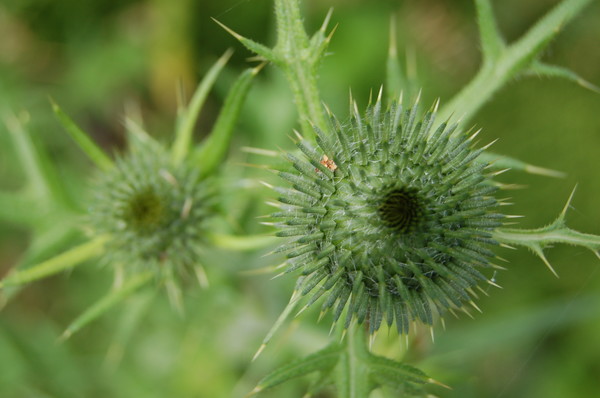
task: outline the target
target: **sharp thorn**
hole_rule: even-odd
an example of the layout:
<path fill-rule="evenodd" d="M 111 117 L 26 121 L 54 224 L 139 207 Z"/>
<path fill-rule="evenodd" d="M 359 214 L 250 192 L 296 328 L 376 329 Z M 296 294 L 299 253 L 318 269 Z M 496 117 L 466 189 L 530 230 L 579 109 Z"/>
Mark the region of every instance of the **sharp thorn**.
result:
<path fill-rule="evenodd" d="M 576 184 L 573 189 L 562 211 L 559 217 L 559 219 L 564 219 L 567 211 L 568 211 L 576 190 L 577 188 L 577 184 Z"/>
<path fill-rule="evenodd" d="M 251 362 L 254 362 L 263 351 L 266 347 L 266 344 L 263 343 L 259 348 L 252 358 Z"/>
<path fill-rule="evenodd" d="M 239 41 L 241 41 L 245 39 L 245 38 L 228 27 L 216 19 L 211 17 L 211 19 L 215 22 L 230 34 Z"/>
<path fill-rule="evenodd" d="M 482 313 L 482 310 L 476 305 L 474 301 L 470 301 L 469 304 L 473 307 L 479 312 Z"/>
<path fill-rule="evenodd" d="M 497 288 L 503 289 L 502 288 L 502 287 L 494 282 L 490 280 L 487 280 L 486 282 L 491 285 Z"/>
<path fill-rule="evenodd" d="M 551 177 L 560 178 L 565 178 L 567 174 L 563 172 L 545 168 L 532 165 L 526 165 L 525 167 L 525 171 L 529 173 L 534 174 Z"/>
<path fill-rule="evenodd" d="M 488 144 L 481 148 L 485 151 L 486 150 L 498 141 L 499 138 L 498 138 L 494 140 Z"/>

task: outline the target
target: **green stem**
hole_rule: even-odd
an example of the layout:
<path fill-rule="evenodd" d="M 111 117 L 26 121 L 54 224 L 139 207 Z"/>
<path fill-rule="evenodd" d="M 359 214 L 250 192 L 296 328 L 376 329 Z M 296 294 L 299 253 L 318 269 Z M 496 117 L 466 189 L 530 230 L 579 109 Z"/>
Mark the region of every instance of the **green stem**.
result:
<path fill-rule="evenodd" d="M 335 381 L 339 398 L 368 398 L 370 392 L 368 375 L 369 369 L 365 361 L 369 353 L 367 345 L 367 340 L 362 325 L 355 323 L 348 328 L 345 338 L 345 346 L 344 351 L 340 354 L 340 358 L 336 368 Z"/>
<path fill-rule="evenodd" d="M 600 248 L 600 236 L 591 234 L 582 233 L 565 227 L 558 229 L 545 227 L 538 229 L 509 229 L 505 228 L 494 231 L 493 235 L 496 240 L 511 245 L 519 245 L 523 246 L 534 245 L 539 245 L 542 247 L 550 245 L 554 243 L 561 243 L 579 246 L 583 246 L 588 248 L 596 253 Z"/>
<path fill-rule="evenodd" d="M 586 6 L 593 0 L 564 0 L 550 11 L 516 42 L 506 48 L 494 47 L 496 54 L 494 59 L 485 58 L 482 67 L 470 83 L 466 86 L 448 103 L 439 111 L 437 118 L 439 124 L 454 115 L 455 119 L 460 117 L 463 124 L 467 123 L 474 115 L 492 96 L 496 91 L 506 84 L 508 80 L 527 70 L 550 41 L 564 25 L 577 15 Z"/>
<path fill-rule="evenodd" d="M 95 238 L 41 263 L 23 270 L 18 270 L 7 275 L 6 278 L 0 281 L 0 287 L 23 285 L 55 274 L 68 269 L 73 268 L 92 258 L 101 254 L 104 250 L 104 246 L 110 237 L 106 235 L 102 235 Z"/>
<path fill-rule="evenodd" d="M 214 246 L 222 249 L 231 250 L 254 250 L 276 245 L 279 241 L 278 237 L 271 235 L 251 235 L 243 236 L 226 234 L 212 233 L 207 235 L 207 237 Z"/>
<path fill-rule="evenodd" d="M 315 137 L 311 123 L 323 131 L 325 131 L 327 124 L 317 84 L 317 67 L 330 40 L 324 36 L 327 18 L 320 31 L 310 41 L 303 27 L 299 7 L 298 0 L 275 0 L 275 10 L 277 22 L 278 41 L 275 50 L 277 58 L 274 62 L 283 70 L 289 82 L 298 112 L 302 131 L 305 137 Z"/>
<path fill-rule="evenodd" d="M 299 115 L 299 120 L 304 137 L 312 139 L 315 135 L 311 123 L 318 127 L 321 131 L 325 131 L 326 125 L 323 112 L 321 108 L 321 104 L 320 97 L 317 86 L 316 79 L 312 73 L 306 73 L 306 70 L 296 63 L 288 73 L 288 78 L 295 102 Z"/>

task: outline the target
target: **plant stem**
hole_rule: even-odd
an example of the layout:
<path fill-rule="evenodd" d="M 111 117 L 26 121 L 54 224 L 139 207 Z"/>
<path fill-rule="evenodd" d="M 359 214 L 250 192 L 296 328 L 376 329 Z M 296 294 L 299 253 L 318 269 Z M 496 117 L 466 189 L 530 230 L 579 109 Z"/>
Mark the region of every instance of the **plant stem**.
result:
<path fill-rule="evenodd" d="M 348 329 L 345 338 L 345 346 L 344 351 L 340 354 L 340 358 L 336 368 L 335 381 L 339 398 L 368 398 L 370 392 L 368 376 L 369 369 L 364 360 L 368 354 L 367 340 L 362 325 L 355 322 Z"/>
<path fill-rule="evenodd" d="M 456 111 L 455 118 L 460 118 L 463 124 L 467 123 L 482 106 L 491 98 L 493 94 L 510 80 L 528 69 L 547 45 L 557 34 L 564 25 L 577 15 L 586 6 L 593 0 L 564 0 L 541 19 L 517 41 L 509 46 L 501 49 L 496 48 L 497 55 L 491 59 L 484 56 L 482 67 L 470 83 L 466 86 L 448 103 L 440 111 L 437 117 L 438 123 L 445 121 Z"/>
<path fill-rule="evenodd" d="M 278 40 L 274 50 L 277 55 L 277 60 L 273 60 L 284 72 L 288 80 L 298 112 L 302 131 L 305 137 L 315 137 L 311 123 L 323 131 L 325 131 L 327 124 L 317 84 L 317 67 L 322 57 L 330 38 L 325 38 L 324 33 L 328 18 L 314 37 L 310 40 L 303 26 L 299 8 L 298 0 L 275 0 L 275 10 L 277 22 L 277 30 Z"/>

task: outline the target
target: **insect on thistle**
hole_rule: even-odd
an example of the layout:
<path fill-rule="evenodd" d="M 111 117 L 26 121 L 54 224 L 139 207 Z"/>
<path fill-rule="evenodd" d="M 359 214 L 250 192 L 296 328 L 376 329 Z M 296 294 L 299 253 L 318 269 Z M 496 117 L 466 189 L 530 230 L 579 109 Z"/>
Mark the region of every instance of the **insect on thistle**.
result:
<path fill-rule="evenodd" d="M 397 102 L 383 112 L 380 98 L 361 116 L 353 102 L 351 121 L 342 125 L 330 114 L 330 134 L 316 129 L 317 147 L 303 138 L 296 144 L 303 156 L 286 154 L 293 168 L 278 173 L 282 178 L 292 183 L 292 189 L 281 190 L 279 211 L 271 215 L 280 229 L 276 235 L 291 238 L 278 249 L 286 254 L 286 272 L 298 271 L 303 278 L 298 289 L 301 295 L 309 296 L 305 309 L 321 299 L 322 312 L 332 311 L 334 323 L 344 316 L 344 328 L 354 319 L 360 323 L 367 322 L 371 333 L 379 329 L 383 321 L 395 325 L 400 333 L 407 333 L 413 319 L 431 325 L 436 316 L 459 309 L 472 302 L 473 288 L 488 280 L 484 270 L 495 267 L 491 262 L 495 255 L 491 250 L 496 244 L 491 232 L 502 224 L 504 216 L 497 212 L 498 202 L 493 196 L 497 188 L 486 173 L 487 164 L 477 159 L 483 149 L 474 149 L 472 139 L 466 134 L 458 132 L 458 126 L 444 123 L 434 130 L 433 125 L 437 104 L 419 120 L 417 104 L 406 110 Z"/>

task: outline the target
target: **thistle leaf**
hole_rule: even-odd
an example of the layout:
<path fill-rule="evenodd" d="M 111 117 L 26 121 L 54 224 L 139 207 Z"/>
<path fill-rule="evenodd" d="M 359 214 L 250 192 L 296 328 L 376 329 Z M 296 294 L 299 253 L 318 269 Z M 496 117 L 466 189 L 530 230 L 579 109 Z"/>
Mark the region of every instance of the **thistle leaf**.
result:
<path fill-rule="evenodd" d="M 411 366 L 383 357 L 374 355 L 369 355 L 369 361 L 368 359 L 370 377 L 378 384 L 383 385 L 389 385 L 400 389 L 404 389 L 408 391 L 419 391 L 418 396 L 424 393 L 420 386 L 433 382 L 433 380 L 420 370 Z"/>
<path fill-rule="evenodd" d="M 525 67 L 540 54 L 540 53 L 554 37 L 556 37 L 563 27 L 572 19 L 580 13 L 583 8 L 592 2 L 592 0 L 563 0 L 541 19 L 527 32 L 517 41 L 510 46 L 507 56 L 512 62 L 514 69 Z"/>
<path fill-rule="evenodd" d="M 0 287 L 21 285 L 27 283 L 52 275 L 64 270 L 75 267 L 83 262 L 100 254 L 104 251 L 104 245 L 110 237 L 103 235 L 71 249 L 39 264 L 23 270 L 10 273 L 4 279 L 0 281 Z"/>
<path fill-rule="evenodd" d="M 496 230 L 493 234 L 494 239 L 501 243 L 518 246 L 523 246 L 531 250 L 540 257 L 552 272 L 557 275 L 545 256 L 544 249 L 555 243 L 562 243 L 587 248 L 600 258 L 600 235 L 586 234 L 572 229 L 566 226 L 565 216 L 566 212 L 570 205 L 575 190 L 574 189 L 563 210 L 556 220 L 544 227 L 535 229 L 517 229 L 501 228 Z"/>
<path fill-rule="evenodd" d="M 172 148 L 172 155 L 173 163 L 177 165 L 184 159 L 190 149 L 192 138 L 193 128 L 197 121 L 200 112 L 209 92 L 221 71 L 231 56 L 234 51 L 231 50 L 226 51 L 208 71 L 198 86 L 189 104 L 186 108 L 180 110 L 177 121 L 175 139 Z"/>
<path fill-rule="evenodd" d="M 114 166 L 113 162 L 100 147 L 95 144 L 85 132 L 78 127 L 72 119 L 66 114 L 62 110 L 51 98 L 50 101 L 54 112 L 59 121 L 71 137 L 88 157 L 101 169 L 105 171 L 108 170 Z"/>
<path fill-rule="evenodd" d="M 264 65 L 264 63 L 255 68 L 248 69 L 242 73 L 235 83 L 228 95 L 221 111 L 210 134 L 203 143 L 199 146 L 194 155 L 196 160 L 200 166 L 200 176 L 204 177 L 211 174 L 221 163 L 226 154 L 233 131 L 236 122 L 240 113 L 243 103 L 250 88 L 253 78 L 257 75 Z"/>
<path fill-rule="evenodd" d="M 66 196 L 63 187 L 59 182 L 53 165 L 47 158 L 44 153 L 37 149 L 27 128 L 25 128 L 24 123 L 15 115 L 7 111 L 3 116 L 4 121 L 15 147 L 20 162 L 25 173 L 29 189 L 37 199 L 43 199 L 47 203 L 57 202 L 66 203 Z M 39 205 L 30 207 L 32 209 L 39 208 Z M 19 207 L 9 207 L 7 209 L 15 209 Z M 10 210 L 10 212 L 17 212 Z"/>
<path fill-rule="evenodd" d="M 317 87 L 317 67 L 324 55 L 331 38 L 332 32 L 326 36 L 325 31 L 332 12 L 329 12 L 320 30 L 310 39 L 305 31 L 299 9 L 298 0 L 275 0 L 275 11 L 277 23 L 277 43 L 272 49 L 241 36 L 218 22 L 225 29 L 249 49 L 265 59 L 274 63 L 283 71 L 287 78 L 293 94 L 304 136 L 314 138 L 314 132 L 310 124 L 312 123 L 325 132 L 327 123 Z"/>
<path fill-rule="evenodd" d="M 519 39 L 508 46 L 502 51 L 498 51 L 498 41 L 500 36 L 496 32 L 495 26 L 492 22 L 489 0 L 477 0 L 480 28 L 482 35 L 482 44 L 486 42 L 484 49 L 484 63 L 477 74 L 468 85 L 467 85 L 441 109 L 438 115 L 438 121 L 447 121 L 456 113 L 455 117 L 460 118 L 463 125 L 468 122 L 481 107 L 492 97 L 494 93 L 512 79 L 520 74 L 531 66 L 550 42 L 570 20 L 580 13 L 583 8 L 592 2 L 592 0 L 564 0 L 556 6 Z M 485 62 L 493 56 L 497 56 L 493 62 Z M 442 122 L 437 122 L 437 126 Z"/>
<path fill-rule="evenodd" d="M 70 324 L 61 336 L 60 340 L 66 340 L 83 327 L 100 316 L 114 306 L 126 298 L 136 290 L 151 280 L 154 274 L 149 271 L 148 272 L 140 273 L 136 275 L 127 281 L 120 287 L 110 292 L 95 303 L 85 311 Z"/>
<path fill-rule="evenodd" d="M 486 163 L 490 163 L 490 168 L 497 170 L 509 169 L 550 177 L 563 178 L 567 175 L 562 172 L 537 166 L 529 164 L 515 158 L 486 151 L 483 151 L 476 160 Z"/>
<path fill-rule="evenodd" d="M 217 20 L 212 18 L 214 22 L 215 22 L 230 34 L 248 49 L 269 61 L 276 63 L 279 61 L 274 51 L 267 47 L 261 44 L 249 39 L 242 36 L 226 26 Z"/>
<path fill-rule="evenodd" d="M 288 303 L 278 318 L 269 331 L 261 344 L 261 345 L 253 357 L 253 362 L 259 356 L 266 347 L 274 335 L 277 331 L 290 316 L 295 308 L 297 307 L 299 299 L 301 298 L 301 294 L 299 288 L 301 286 L 303 278 L 299 278 L 295 289 Z"/>
<path fill-rule="evenodd" d="M 276 386 L 289 380 L 307 375 L 314 372 L 329 372 L 337 363 L 339 359 L 342 347 L 338 344 L 332 344 L 317 352 L 306 357 L 279 368 L 262 379 L 249 395 L 253 395 L 265 390 Z"/>
<path fill-rule="evenodd" d="M 574 72 L 569 69 L 564 67 L 546 64 L 535 60 L 529 68 L 522 73 L 525 75 L 539 76 L 546 77 L 553 77 L 562 78 L 579 85 L 582 87 L 597 93 L 600 93 L 600 87 L 597 86 L 587 81 Z"/>

